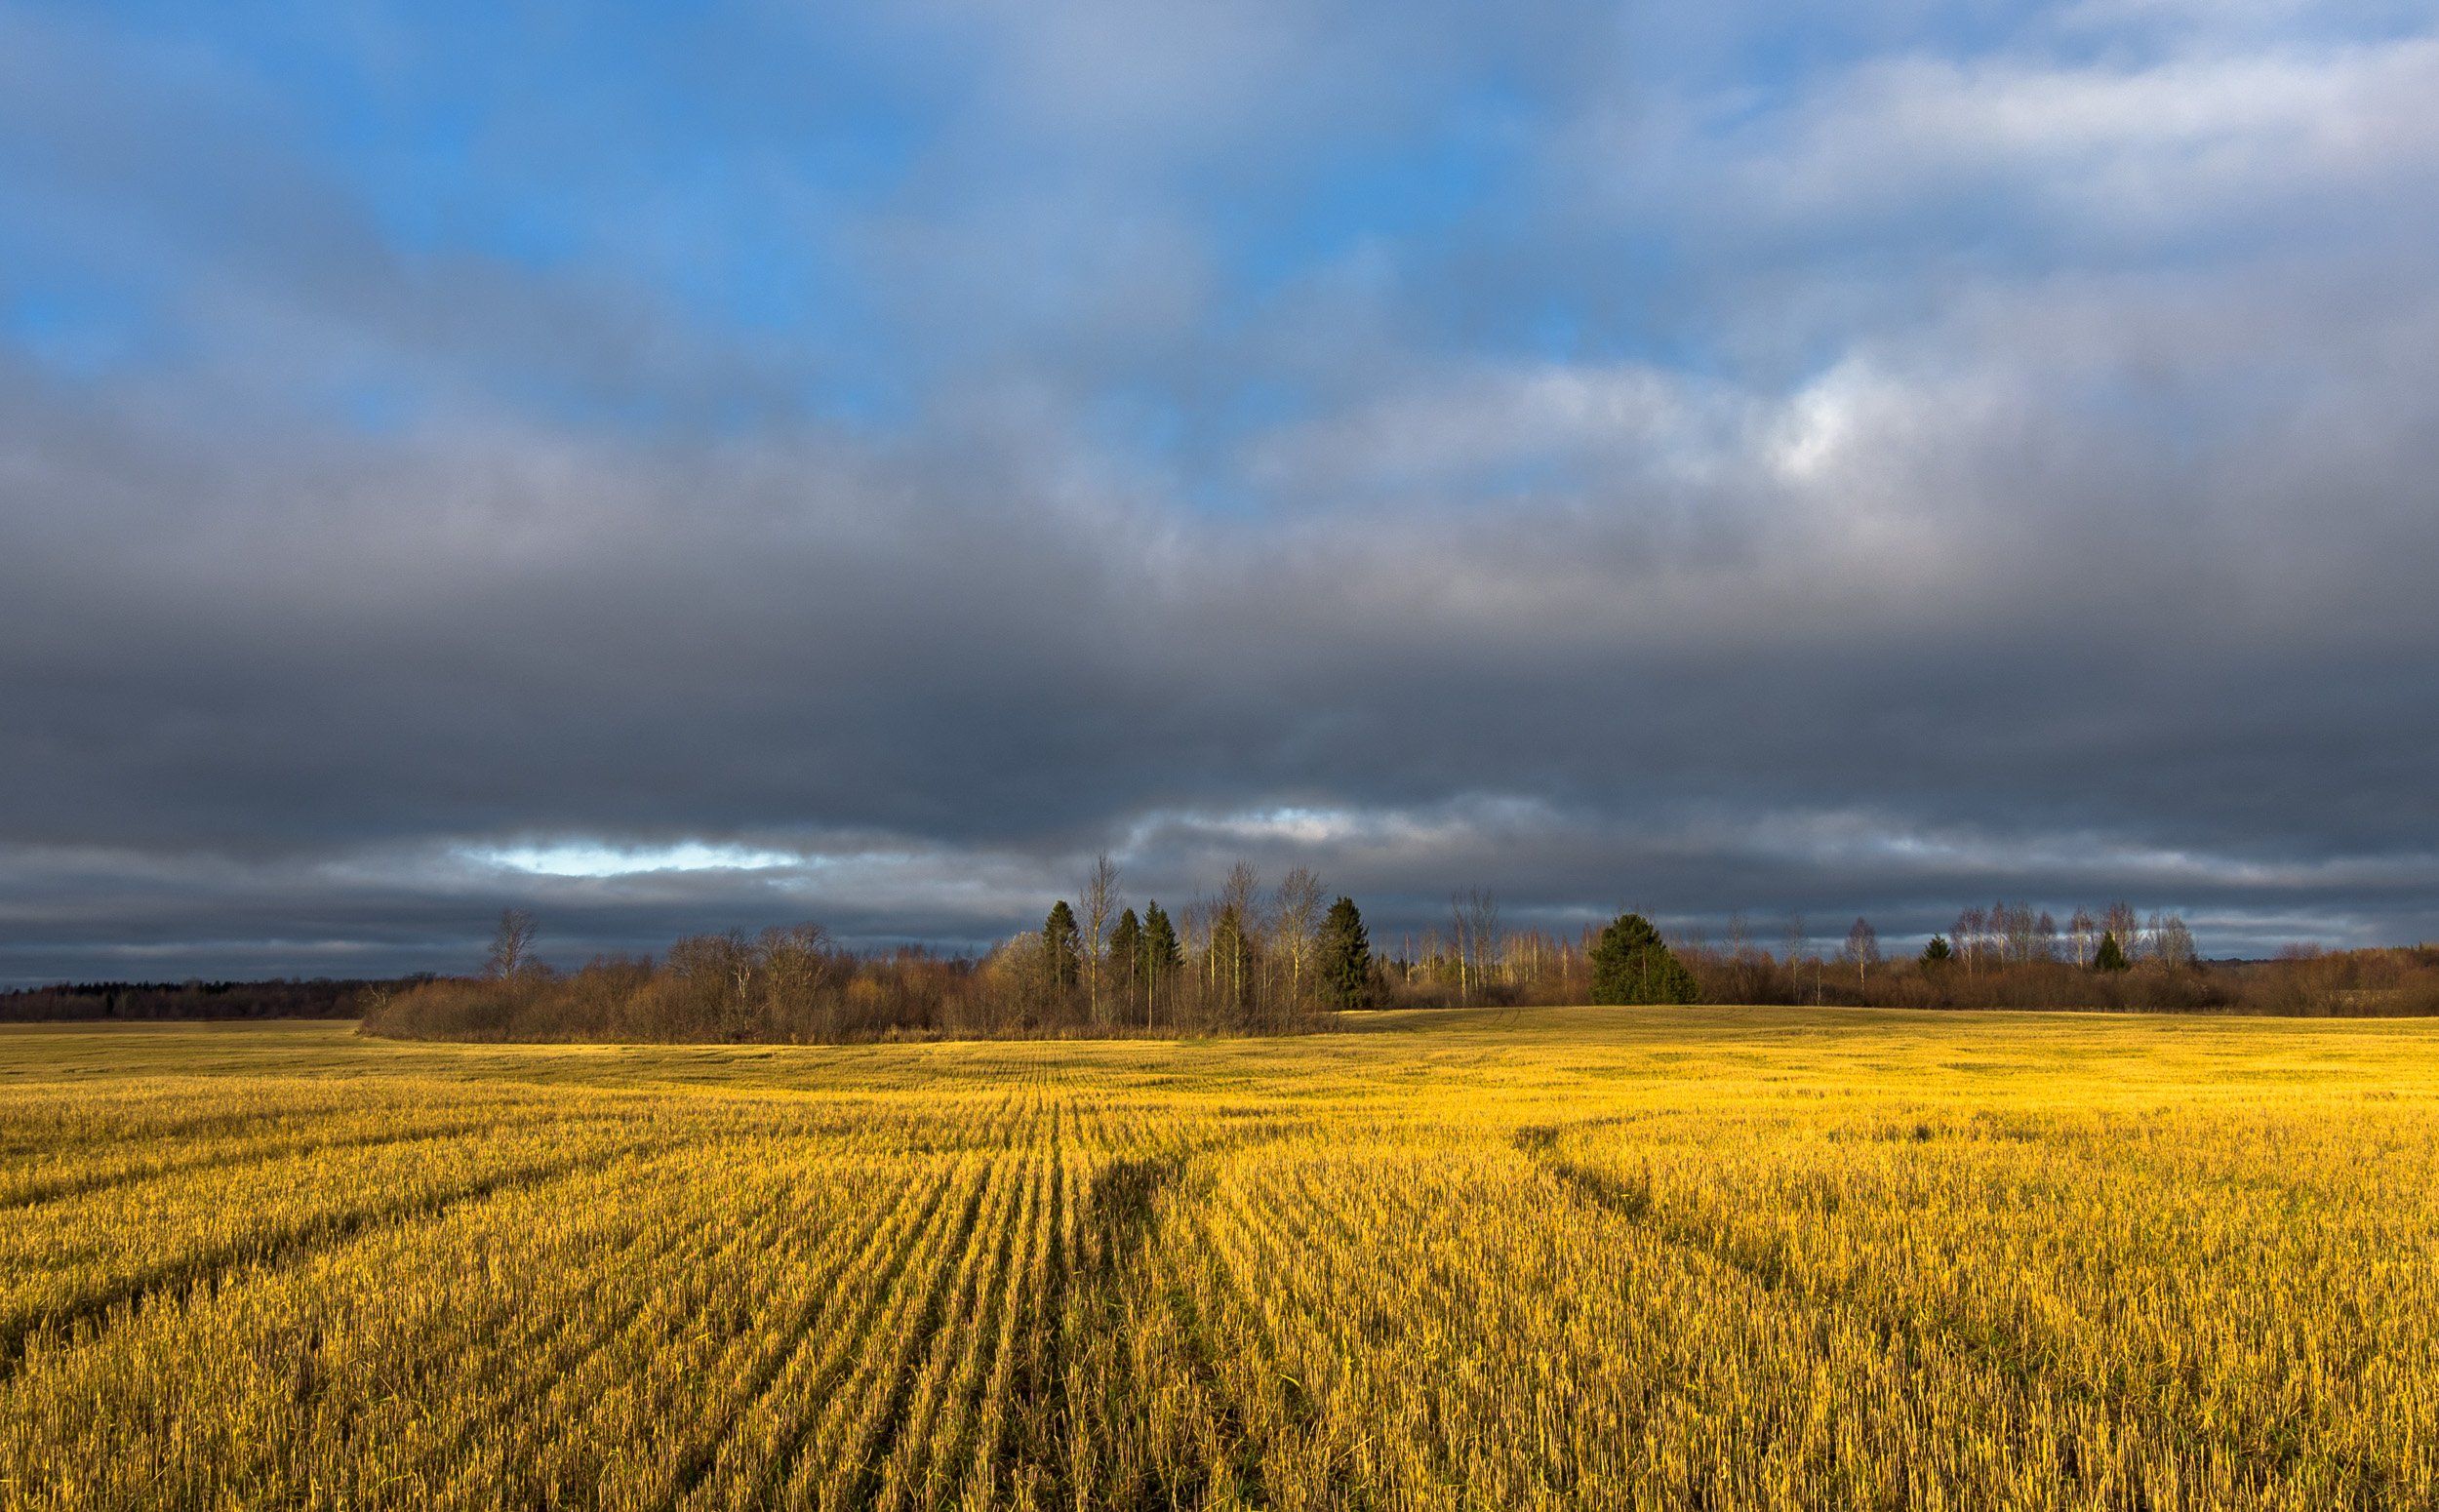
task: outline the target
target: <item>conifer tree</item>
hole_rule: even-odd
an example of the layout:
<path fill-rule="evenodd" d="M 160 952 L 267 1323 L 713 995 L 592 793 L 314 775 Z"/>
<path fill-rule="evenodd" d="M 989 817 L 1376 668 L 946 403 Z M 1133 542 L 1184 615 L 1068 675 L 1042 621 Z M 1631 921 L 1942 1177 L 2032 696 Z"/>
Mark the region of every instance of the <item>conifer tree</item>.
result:
<path fill-rule="evenodd" d="M 2113 930 L 2103 933 L 2092 963 L 2092 969 L 2097 972 L 2112 973 L 2129 971 L 2131 966 Z"/>
<path fill-rule="evenodd" d="M 1073 912 L 1066 899 L 1059 899 L 1049 913 L 1043 931 L 1043 953 L 1049 980 L 1052 988 L 1062 991 L 1071 990 L 1078 984 L 1080 964 L 1080 932 Z"/>
<path fill-rule="evenodd" d="M 1373 999 L 1373 967 L 1367 930 L 1357 906 L 1350 897 L 1340 896 L 1330 908 L 1324 921 L 1318 959 L 1319 977 L 1324 1004 L 1332 1009 L 1350 1010 L 1369 1007 Z"/>
<path fill-rule="evenodd" d="M 1108 948 L 1108 971 L 1121 1002 L 1132 1004 L 1135 989 L 1140 977 L 1141 927 L 1134 910 L 1130 906 L 1122 911 L 1110 934 Z"/>
<path fill-rule="evenodd" d="M 1928 968 L 1943 966 L 1951 960 L 1954 953 L 1945 935 L 1934 935 L 1919 958 L 1922 965 Z"/>
<path fill-rule="evenodd" d="M 1693 978 L 1647 920 L 1638 914 L 1625 913 L 1604 929 L 1592 952 L 1592 1001 L 1596 1004 L 1683 1004 L 1695 1002 L 1698 992 Z"/>
<path fill-rule="evenodd" d="M 1154 1007 L 1160 994 L 1167 989 L 1182 963 L 1182 952 L 1172 920 L 1156 900 L 1148 902 L 1138 949 L 1140 960 L 1140 978 L 1145 997 L 1145 1019 L 1147 1028 L 1151 1025 Z"/>

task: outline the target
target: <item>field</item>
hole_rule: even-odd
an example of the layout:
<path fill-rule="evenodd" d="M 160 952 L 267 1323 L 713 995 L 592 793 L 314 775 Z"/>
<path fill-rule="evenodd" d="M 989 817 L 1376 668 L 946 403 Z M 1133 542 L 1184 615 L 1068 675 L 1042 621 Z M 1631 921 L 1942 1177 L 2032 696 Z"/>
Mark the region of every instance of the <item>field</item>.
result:
<path fill-rule="evenodd" d="M 1687 1009 L 1374 1017 L 1359 1032 L 1282 1041 L 655 1049 L 393 1045 L 332 1024 L 0 1030 L 0 1499 L 12 1506 L 1374 1506 L 2399 1507 L 2439 1505 L 2439 1023 Z"/>

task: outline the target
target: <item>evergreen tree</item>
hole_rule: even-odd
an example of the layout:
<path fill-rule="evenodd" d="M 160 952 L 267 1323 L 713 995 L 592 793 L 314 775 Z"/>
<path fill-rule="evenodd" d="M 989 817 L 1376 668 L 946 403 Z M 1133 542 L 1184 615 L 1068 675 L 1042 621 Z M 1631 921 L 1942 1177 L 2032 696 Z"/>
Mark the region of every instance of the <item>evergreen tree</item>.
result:
<path fill-rule="evenodd" d="M 1140 963 L 1140 979 L 1144 993 L 1146 1024 L 1151 1021 L 1153 1005 L 1174 979 L 1182 963 L 1181 948 L 1172 921 L 1155 899 L 1148 903 L 1138 947 Z"/>
<path fill-rule="evenodd" d="M 1670 951 L 1654 927 L 1638 913 L 1622 914 L 1602 932 L 1591 954 L 1591 998 L 1595 1004 L 1685 1004 L 1695 1002 L 1698 990 L 1692 976 Z"/>
<path fill-rule="evenodd" d="M 1123 910 L 1110 935 L 1108 946 L 1108 967 L 1111 980 L 1115 983 L 1122 1002 L 1132 1002 L 1134 991 L 1140 978 L 1141 927 L 1134 910 L 1130 907 Z"/>
<path fill-rule="evenodd" d="M 2114 930 L 2103 933 L 2092 963 L 2092 969 L 2097 972 L 2111 973 L 2129 971 L 2131 966 L 2118 940 Z"/>
<path fill-rule="evenodd" d="M 1049 913 L 1043 931 L 1043 954 L 1049 981 L 1054 988 L 1061 991 L 1073 989 L 1079 980 L 1080 967 L 1080 932 L 1072 910 L 1066 900 L 1059 899 Z"/>
<path fill-rule="evenodd" d="M 1348 1010 L 1369 1007 L 1373 999 L 1373 967 L 1367 930 L 1355 902 L 1342 895 L 1331 906 L 1324 921 L 1318 959 L 1318 975 L 1324 1003 L 1332 1009 Z"/>
<path fill-rule="evenodd" d="M 1919 958 L 1922 965 L 1928 969 L 1946 965 L 1953 957 L 1954 952 L 1944 935 L 1934 935 Z"/>
<path fill-rule="evenodd" d="M 1155 983 L 1163 982 L 1183 965 L 1181 946 L 1171 918 L 1155 900 L 1148 904 L 1140 943 L 1144 978 Z"/>

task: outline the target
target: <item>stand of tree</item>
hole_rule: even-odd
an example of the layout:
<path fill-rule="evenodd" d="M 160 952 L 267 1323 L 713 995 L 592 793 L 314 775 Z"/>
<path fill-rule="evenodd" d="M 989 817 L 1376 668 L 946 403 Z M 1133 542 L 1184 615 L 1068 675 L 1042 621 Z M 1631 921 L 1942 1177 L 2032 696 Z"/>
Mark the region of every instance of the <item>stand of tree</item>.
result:
<path fill-rule="evenodd" d="M 1797 917 L 1766 943 L 1740 918 L 1732 919 L 1724 941 L 1688 935 L 1665 942 L 1691 983 L 1649 993 L 1647 1001 L 2007 1010 L 2196 1011 L 2299 1015 L 2411 1015 L 2439 1014 L 2439 946 L 2329 951 L 2298 944 L 2265 961 L 2204 961 L 2196 955 L 2191 930 L 2174 914 L 2139 915 L 2124 902 L 2073 914 L 2066 927 L 2019 902 L 1971 908 L 1917 956 L 1885 955 L 1872 926 L 1858 918 L 1834 946 L 1823 947 Z M 1456 895 L 1447 926 L 1404 936 L 1381 967 L 1376 1001 L 1386 1007 L 1545 1006 L 1629 1000 L 1598 983 L 1602 941 L 1637 916 L 1571 935 L 1497 929 L 1497 911 L 1478 891 Z"/>
<path fill-rule="evenodd" d="M 1890 958 L 1867 921 L 1857 919 L 1833 949 L 1820 949 L 1798 918 L 1771 949 L 1733 920 L 1725 941 L 1669 937 L 1636 913 L 1571 935 L 1500 928 L 1498 900 L 1484 889 L 1455 895 L 1447 929 L 1406 935 L 1383 957 L 1351 897 L 1328 905 L 1314 876 L 1299 868 L 1271 889 L 1241 863 L 1217 893 L 1171 910 L 1148 898 L 1140 911 L 1119 894 L 1117 869 L 1103 858 L 1074 899 L 1059 899 L 1042 923 L 975 959 L 909 948 L 877 955 L 839 949 L 818 926 L 690 937 L 655 958 L 605 957 L 570 974 L 537 964 L 530 917 L 505 914 L 482 976 L 434 980 L 368 997 L 368 1033 L 451 1039 L 833 1042 L 883 1038 L 1294 1033 L 1324 1025 L 1340 1010 L 1628 1003 L 1796 1004 L 1953 1009 L 2210 1011 L 2326 1015 L 2439 1014 L 2439 948 L 2324 952 L 2299 946 L 2269 962 L 2202 962 L 2181 920 L 2114 904 L 2096 915 L 2078 910 L 2066 928 L 2019 903 L 1969 909 L 1921 954 Z"/>
<path fill-rule="evenodd" d="M 519 910 L 503 913 L 482 975 L 430 981 L 376 1000 L 363 1016 L 367 1033 L 444 1039 L 837 1042 L 885 1038 L 1268 1034 L 1300 1032 L 1323 1024 L 1332 1011 L 1372 1006 L 1383 985 L 1358 908 L 1345 896 L 1327 906 L 1318 879 L 1300 867 L 1267 889 L 1248 865 L 1234 867 L 1219 893 L 1171 911 L 1149 898 L 1140 914 L 1120 894 L 1117 869 L 1102 857 L 1088 876 L 1079 899 L 1056 901 L 1040 929 L 1012 936 L 979 959 L 939 955 L 913 947 L 878 955 L 842 949 L 817 925 L 681 939 L 660 958 L 608 957 L 571 973 L 552 972 L 533 955 L 534 922 Z"/>
<path fill-rule="evenodd" d="M 0 992 L 0 1022 L 285 1018 L 346 1018 L 361 1015 L 368 994 L 393 993 L 433 978 L 418 976 L 385 980 L 313 978 L 253 981 L 106 982 L 69 983 Z"/>

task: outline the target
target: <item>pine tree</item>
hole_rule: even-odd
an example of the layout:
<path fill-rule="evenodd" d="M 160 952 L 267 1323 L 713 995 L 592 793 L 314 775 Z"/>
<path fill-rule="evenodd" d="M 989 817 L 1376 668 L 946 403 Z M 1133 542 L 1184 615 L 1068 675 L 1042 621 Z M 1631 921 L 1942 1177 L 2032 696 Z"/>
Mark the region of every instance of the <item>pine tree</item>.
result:
<path fill-rule="evenodd" d="M 1145 1022 L 1150 1027 L 1157 999 L 1173 980 L 1182 962 L 1182 953 L 1172 920 L 1155 900 L 1148 902 L 1140 940 L 1140 977 L 1145 997 Z"/>
<path fill-rule="evenodd" d="M 1655 928 L 1639 914 L 1625 913 L 1604 929 L 1592 952 L 1592 1001 L 1596 1004 L 1687 1004 L 1697 1000 L 1695 980 L 1661 939 Z"/>
<path fill-rule="evenodd" d="M 1373 999 L 1373 966 L 1367 932 L 1359 910 L 1351 898 L 1341 895 L 1330 908 L 1324 922 L 1318 957 L 1318 975 L 1324 1004 L 1336 1010 L 1351 1010 L 1369 1007 Z"/>
<path fill-rule="evenodd" d="M 2112 973 L 2129 971 L 2131 966 L 2119 942 L 2114 930 L 2103 933 L 2092 963 L 2092 969 L 2097 972 Z"/>
<path fill-rule="evenodd" d="M 1108 972 L 1122 1003 L 1132 1003 L 1135 989 L 1140 976 L 1141 927 L 1134 910 L 1130 907 L 1123 910 L 1111 931 L 1108 946 Z"/>
<path fill-rule="evenodd" d="M 1080 965 L 1080 932 L 1071 907 L 1065 899 L 1059 899 L 1049 913 L 1043 931 L 1043 953 L 1050 983 L 1054 989 L 1064 991 L 1073 989 L 1078 983 Z"/>
<path fill-rule="evenodd" d="M 1944 935 L 1934 935 L 1919 958 L 1922 965 L 1927 968 L 1942 967 L 1952 959 L 1954 952 Z"/>

